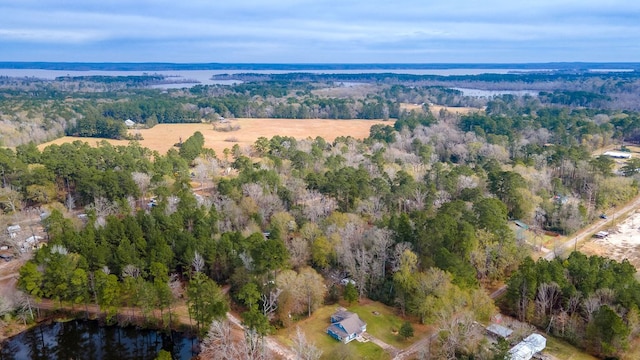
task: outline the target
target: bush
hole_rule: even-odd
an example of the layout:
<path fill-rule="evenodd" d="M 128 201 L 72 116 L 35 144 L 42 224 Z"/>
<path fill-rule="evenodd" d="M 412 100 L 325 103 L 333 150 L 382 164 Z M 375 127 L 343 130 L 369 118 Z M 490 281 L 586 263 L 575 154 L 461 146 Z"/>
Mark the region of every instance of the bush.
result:
<path fill-rule="evenodd" d="M 410 322 L 406 321 L 407 322 L 404 322 L 399 331 L 399 335 L 404 339 L 407 339 L 414 336 L 414 330 Z"/>

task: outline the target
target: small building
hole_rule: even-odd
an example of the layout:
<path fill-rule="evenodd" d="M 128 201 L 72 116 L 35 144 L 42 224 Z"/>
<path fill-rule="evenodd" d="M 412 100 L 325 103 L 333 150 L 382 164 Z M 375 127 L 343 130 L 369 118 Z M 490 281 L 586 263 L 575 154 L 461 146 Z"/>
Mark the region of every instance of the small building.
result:
<path fill-rule="evenodd" d="M 125 125 L 130 128 L 135 126 L 136 124 L 135 122 L 130 119 L 128 119 L 124 121 Z"/>
<path fill-rule="evenodd" d="M 497 339 L 507 339 L 513 332 L 513 330 L 501 325 L 497 324 L 492 324 L 486 327 L 486 329 L 487 333 L 493 337 Z"/>
<path fill-rule="evenodd" d="M 19 243 L 20 249 L 23 253 L 29 250 L 35 250 L 40 248 L 45 244 L 41 241 L 45 238 L 35 235 L 33 235 L 24 240 L 24 242 Z"/>
<path fill-rule="evenodd" d="M 12 225 L 7 227 L 7 231 L 9 235 L 12 239 L 16 237 L 16 236 L 21 230 L 21 229 L 20 225 Z"/>
<path fill-rule="evenodd" d="M 540 352 L 545 349 L 546 345 L 546 339 L 542 335 L 536 334 L 531 334 L 519 343 L 509 350 L 510 360 L 529 360 L 533 358 L 535 354 Z"/>
<path fill-rule="evenodd" d="M 347 311 L 344 309 L 340 309 L 330 317 L 331 325 L 326 330 L 327 334 L 328 334 L 337 340 L 346 344 L 347 343 L 361 336 L 366 330 L 366 322 L 362 321 L 357 314 Z"/>
<path fill-rule="evenodd" d="M 611 151 L 607 151 L 602 154 L 605 156 L 607 156 L 612 158 L 621 159 L 630 159 L 632 156 L 632 154 L 627 152 Z"/>
<path fill-rule="evenodd" d="M 340 281 L 340 284 L 344 286 L 345 286 L 349 284 L 356 285 L 356 283 L 353 279 L 347 278 L 345 278 Z"/>
<path fill-rule="evenodd" d="M 594 237 L 601 239 L 605 238 L 609 236 L 609 232 L 605 231 L 600 231 L 595 234 L 594 233 Z"/>

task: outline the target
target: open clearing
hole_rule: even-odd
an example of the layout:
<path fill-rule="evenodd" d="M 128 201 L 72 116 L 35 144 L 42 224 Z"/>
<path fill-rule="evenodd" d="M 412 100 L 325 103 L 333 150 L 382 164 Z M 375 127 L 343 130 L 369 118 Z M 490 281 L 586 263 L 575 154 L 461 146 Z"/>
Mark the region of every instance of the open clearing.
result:
<path fill-rule="evenodd" d="M 440 105 L 430 104 L 429 108 L 433 115 L 437 116 L 442 109 L 450 113 L 461 115 L 465 115 L 470 113 L 483 111 L 479 108 L 467 107 L 460 107 L 444 106 Z M 400 109 L 408 111 L 415 110 L 422 111 L 422 104 L 400 103 Z"/>
<path fill-rule="evenodd" d="M 629 217 L 619 222 L 614 221 L 614 224 L 607 230 L 611 234 L 605 238 L 599 239 L 594 239 L 586 243 L 580 247 L 580 251 L 590 255 L 598 255 L 621 261 L 627 258 L 636 269 L 640 269 L 640 212 L 636 209 Z"/>
<path fill-rule="evenodd" d="M 263 136 L 269 139 L 276 135 L 293 137 L 297 139 L 312 138 L 319 136 L 330 142 L 341 136 L 351 136 L 358 139 L 368 138 L 371 126 L 378 124 L 393 125 L 393 121 L 371 120 L 336 120 L 314 119 L 266 119 L 262 118 L 248 119 L 231 119 L 230 126 L 241 126 L 239 130 L 227 132 L 215 131 L 212 124 L 205 123 L 191 124 L 159 124 L 149 129 L 130 130 L 130 133 L 134 134 L 138 133 L 144 138 L 138 142 L 143 146 L 164 154 L 175 144 L 190 137 L 195 131 L 200 131 L 205 139 L 205 147 L 214 149 L 217 155 L 221 158 L 223 150 L 237 144 L 242 148 L 252 145 L 256 139 Z M 60 144 L 79 140 L 87 142 L 92 145 L 104 139 L 91 138 L 64 137 L 39 145 L 40 149 L 52 144 Z M 105 140 L 114 145 L 128 145 L 128 140 Z M 225 141 L 234 138 L 233 142 Z"/>
<path fill-rule="evenodd" d="M 362 343 L 355 340 L 345 345 L 332 338 L 325 332 L 330 323 L 330 316 L 341 306 L 338 304 L 324 306 L 318 309 L 308 318 L 304 318 L 295 325 L 288 328 L 279 330 L 276 335 L 279 341 L 290 346 L 296 327 L 300 327 L 307 339 L 323 351 L 322 359 L 334 359 L 339 354 L 349 353 L 359 359 L 389 359 L 390 355 L 378 346 L 371 342 Z M 395 310 L 380 303 L 367 300 L 363 300 L 361 303 L 350 306 L 343 304 L 348 310 L 357 313 L 367 324 L 368 333 L 399 349 L 403 349 L 418 341 L 427 334 L 428 327 L 424 325 L 413 323 L 414 331 L 414 337 L 402 341 L 397 332 L 404 320 L 395 314 Z"/>

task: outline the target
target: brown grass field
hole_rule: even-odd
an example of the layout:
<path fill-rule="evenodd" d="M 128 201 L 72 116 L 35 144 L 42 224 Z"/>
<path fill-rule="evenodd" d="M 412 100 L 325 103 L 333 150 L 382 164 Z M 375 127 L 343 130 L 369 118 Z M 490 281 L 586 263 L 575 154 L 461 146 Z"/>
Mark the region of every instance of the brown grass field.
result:
<path fill-rule="evenodd" d="M 470 107 L 449 107 L 440 105 L 430 104 L 429 107 L 433 115 L 438 115 L 441 110 L 445 110 L 451 113 L 461 115 L 465 115 L 474 112 L 478 112 L 482 111 L 482 109 Z M 418 104 L 402 103 L 400 105 L 400 109 L 409 111 L 414 110 L 422 110 L 422 105 Z"/>
<path fill-rule="evenodd" d="M 376 124 L 382 124 L 393 125 L 393 121 L 369 120 L 336 120 L 314 119 L 271 119 L 258 118 L 254 119 L 237 119 L 230 121 L 233 126 L 240 125 L 240 130 L 225 132 L 215 131 L 212 124 L 160 124 L 148 129 L 131 130 L 130 133 L 139 133 L 144 139 L 139 141 L 141 145 L 164 154 L 176 143 L 189 137 L 196 131 L 200 131 L 205 139 L 205 147 L 214 149 L 218 156 L 222 156 L 223 150 L 237 144 L 242 148 L 252 145 L 256 139 L 263 136 L 269 139 L 276 135 L 293 137 L 297 139 L 312 138 L 319 136 L 330 142 L 341 136 L 351 136 L 358 139 L 366 138 L 369 134 L 370 127 Z M 80 140 L 85 141 L 92 145 L 102 140 L 95 138 L 80 138 L 67 136 L 39 145 L 40 149 L 52 144 L 60 144 Z M 113 145 L 128 145 L 128 140 L 106 140 Z M 234 137 L 238 141 L 232 142 L 224 140 Z"/>

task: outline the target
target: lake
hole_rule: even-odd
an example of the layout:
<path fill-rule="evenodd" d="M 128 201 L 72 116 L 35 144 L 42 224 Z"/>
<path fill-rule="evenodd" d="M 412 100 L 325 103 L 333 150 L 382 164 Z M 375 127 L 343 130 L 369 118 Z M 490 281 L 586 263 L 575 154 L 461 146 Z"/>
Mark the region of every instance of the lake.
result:
<path fill-rule="evenodd" d="M 537 96 L 540 91 L 536 90 L 489 90 L 475 89 L 454 87 L 453 89 L 457 90 L 462 92 L 464 96 L 479 97 L 489 97 L 505 95 L 526 96 L 524 95 Z"/>
<path fill-rule="evenodd" d="M 99 360 L 154 360 L 161 349 L 172 353 L 172 359 L 187 360 L 195 356 L 194 348 L 197 343 L 197 339 L 187 337 L 179 333 L 173 333 L 173 342 L 169 335 L 158 331 L 135 328 L 136 327 L 99 326 L 98 321 L 87 321 L 76 320 L 67 322 L 55 322 L 48 324 L 42 324 L 19 334 L 3 342 L 0 351 L 0 360 L 7 360 L 11 359 L 20 360 L 63 360 L 76 359 Z"/>

